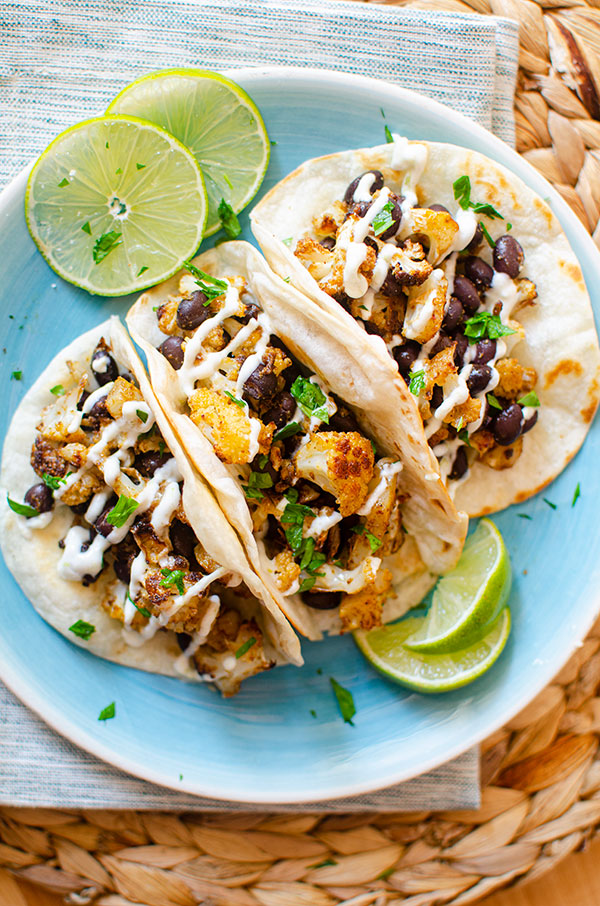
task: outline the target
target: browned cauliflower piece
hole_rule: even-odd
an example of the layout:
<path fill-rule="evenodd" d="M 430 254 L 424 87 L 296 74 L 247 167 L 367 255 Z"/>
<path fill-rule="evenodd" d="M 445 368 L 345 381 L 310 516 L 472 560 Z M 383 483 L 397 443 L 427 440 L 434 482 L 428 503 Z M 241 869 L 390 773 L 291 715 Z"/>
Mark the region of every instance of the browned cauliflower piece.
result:
<path fill-rule="evenodd" d="M 382 614 L 384 601 L 389 593 L 393 574 L 388 570 L 384 569 L 378 572 L 375 582 L 354 594 L 345 596 L 339 608 L 339 612 L 342 623 L 342 632 L 351 631 L 355 629 L 362 629 L 367 631 L 382 625 Z"/>
<path fill-rule="evenodd" d="M 96 493 L 105 487 L 104 480 L 99 474 L 96 469 L 90 469 L 85 471 L 76 482 L 64 490 L 61 497 L 61 501 L 69 506 L 76 506 L 87 501 Z"/>
<path fill-rule="evenodd" d="M 309 236 L 298 241 L 294 250 L 294 254 L 307 269 L 311 275 L 317 282 L 329 275 L 333 266 L 334 258 L 332 251 L 327 249 L 314 239 Z"/>
<path fill-rule="evenodd" d="M 443 258 L 450 248 L 459 229 L 458 225 L 448 212 L 440 211 L 433 211 L 429 209 L 413 208 L 403 221 L 402 234 L 417 237 L 420 241 L 424 240 L 429 247 L 429 260 L 435 262 Z"/>
<path fill-rule="evenodd" d="M 523 438 L 519 437 L 511 446 L 495 446 L 487 452 L 481 457 L 481 462 L 485 465 L 497 470 L 503 470 L 512 467 L 521 455 L 523 443 Z"/>
<path fill-rule="evenodd" d="M 466 401 L 455 406 L 443 419 L 444 423 L 453 425 L 458 430 L 463 426 L 479 419 L 481 411 L 482 400 L 474 399 L 469 396 Z"/>
<path fill-rule="evenodd" d="M 315 234 L 319 237 L 336 236 L 338 230 L 343 224 L 347 211 L 347 205 L 337 199 L 333 204 L 318 217 L 313 218 L 313 227 Z"/>
<path fill-rule="evenodd" d="M 242 680 L 276 666 L 275 662 L 267 658 L 264 651 L 262 634 L 255 620 L 244 621 L 236 611 L 228 610 L 218 616 L 205 644 L 194 653 L 194 661 L 199 674 L 211 680 L 227 698 L 238 691 Z M 244 652 L 242 645 L 246 647 L 250 643 Z"/>
<path fill-rule="evenodd" d="M 495 367 L 501 377 L 495 391 L 498 395 L 508 399 L 515 400 L 531 391 L 537 382 L 537 374 L 535 369 L 523 366 L 516 358 L 505 358 L 496 362 Z"/>
<path fill-rule="evenodd" d="M 30 459 L 31 466 L 40 477 L 45 473 L 57 477 L 61 477 L 65 476 L 68 469 L 67 463 L 63 458 L 60 450 L 49 441 L 37 436 L 32 447 Z"/>
<path fill-rule="evenodd" d="M 137 401 L 142 401 L 143 397 L 140 390 L 132 383 L 119 376 L 109 391 L 106 400 L 106 407 L 111 416 L 116 420 L 121 417 L 123 406 L 126 402 Z"/>
<path fill-rule="evenodd" d="M 469 436 L 469 441 L 472 447 L 476 452 L 479 457 L 482 457 L 485 453 L 493 448 L 496 444 L 494 436 L 492 432 L 485 430 L 478 430 Z"/>
<path fill-rule="evenodd" d="M 519 278 L 514 281 L 517 288 L 517 307 L 524 307 L 528 305 L 532 305 L 537 297 L 537 289 L 535 284 L 530 280 L 526 278 Z"/>
<path fill-rule="evenodd" d="M 282 592 L 286 592 L 294 583 L 298 578 L 300 574 L 300 567 L 294 560 L 293 553 L 287 549 L 279 552 L 276 556 L 274 563 L 275 579 L 278 587 Z"/>
<path fill-rule="evenodd" d="M 202 429 L 210 429 L 210 438 L 218 456 L 223 462 L 240 464 L 248 462 L 250 458 L 250 440 L 251 424 L 249 416 L 239 405 L 219 391 L 206 387 L 201 387 L 194 391 L 189 398 L 190 416 L 193 422 Z M 270 437 L 268 433 L 269 429 L 263 426 L 259 437 L 260 453 L 267 453 L 272 435 L 272 425 Z"/>
<path fill-rule="evenodd" d="M 407 289 L 408 300 L 403 330 L 403 334 L 407 339 L 414 340 L 422 344 L 432 339 L 440 330 L 444 316 L 448 283 L 446 278 L 441 271 L 434 271 L 430 276 L 421 286 Z"/>
<path fill-rule="evenodd" d="M 172 335 L 180 332 L 176 320 L 177 309 L 181 299 L 171 297 L 157 309 L 157 313 L 158 325 L 162 333 Z"/>
<path fill-rule="evenodd" d="M 361 525 L 364 531 L 351 535 L 348 562 L 348 568 L 352 569 L 369 556 L 381 557 L 393 552 L 397 545 L 399 532 L 401 532 L 401 523 L 397 492 L 398 474 L 396 473 L 388 476 L 371 508 L 369 513 L 361 519 Z M 382 465 L 391 463 L 393 460 L 380 460 L 375 466 L 369 488 L 369 494 L 379 489 L 382 477 Z M 373 550 L 367 532 L 380 542 L 380 546 Z"/>
<path fill-rule="evenodd" d="M 342 517 L 355 513 L 362 505 L 366 498 L 374 467 L 374 455 L 370 441 L 357 432 L 323 432 L 310 435 L 310 440 L 297 451 L 294 463 L 297 475 L 315 483 L 336 497 Z"/>
<path fill-rule="evenodd" d="M 394 254 L 391 260 L 391 270 L 397 282 L 404 286 L 414 286 L 423 284 L 432 273 L 433 267 L 427 260 L 425 252 L 420 243 L 407 239 L 399 247 L 398 252 Z"/>
<path fill-rule="evenodd" d="M 61 448 L 61 457 L 68 462 L 73 467 L 71 471 L 79 470 L 85 463 L 87 459 L 87 448 L 85 445 L 78 443 L 70 443 Z"/>

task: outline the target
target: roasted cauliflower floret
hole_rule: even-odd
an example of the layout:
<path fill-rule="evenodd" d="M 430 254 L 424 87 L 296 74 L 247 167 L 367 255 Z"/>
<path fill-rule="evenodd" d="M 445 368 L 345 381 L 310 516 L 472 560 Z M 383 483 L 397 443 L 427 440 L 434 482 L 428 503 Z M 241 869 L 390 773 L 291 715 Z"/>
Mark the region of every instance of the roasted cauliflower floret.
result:
<path fill-rule="evenodd" d="M 340 513 L 344 517 L 356 512 L 362 505 L 366 498 L 374 467 L 374 455 L 370 441 L 357 432 L 322 432 L 316 434 L 312 434 L 309 441 L 298 449 L 294 462 L 297 475 L 315 483 L 336 497 Z"/>
<path fill-rule="evenodd" d="M 414 286 L 423 284 L 432 273 L 433 267 L 427 260 L 425 252 L 420 243 L 407 239 L 400 245 L 398 250 L 392 257 L 390 263 L 391 272 L 398 283 L 404 286 Z"/>
<path fill-rule="evenodd" d="M 408 300 L 403 330 L 404 336 L 408 339 L 415 340 L 422 344 L 432 339 L 440 330 L 444 316 L 448 283 L 441 269 L 433 272 L 430 276 L 421 286 L 408 289 Z"/>
<path fill-rule="evenodd" d="M 455 406 L 443 419 L 443 423 L 450 424 L 458 430 L 463 426 L 479 419 L 481 412 L 482 400 L 474 399 L 469 396 L 466 401 Z"/>
<path fill-rule="evenodd" d="M 355 594 L 345 596 L 339 609 L 343 632 L 350 631 L 357 629 L 369 630 L 382 625 L 382 614 L 384 601 L 389 592 L 392 580 L 392 573 L 386 569 L 380 570 L 374 583 Z"/>
<path fill-rule="evenodd" d="M 319 237 L 336 236 L 338 230 L 343 224 L 347 211 L 347 205 L 337 199 L 333 203 L 330 208 L 326 209 L 320 216 L 313 218 L 313 227 L 315 234 Z"/>
<path fill-rule="evenodd" d="M 458 225 L 448 212 L 440 211 L 433 211 L 429 209 L 412 208 L 405 217 L 402 224 L 402 236 L 415 236 L 420 241 L 424 240 L 429 247 L 428 259 L 434 263 L 444 257 L 450 248 L 459 229 Z"/>
<path fill-rule="evenodd" d="M 287 549 L 277 553 L 274 562 L 275 578 L 278 588 L 284 593 L 289 590 L 299 577 L 300 573 L 300 567 L 295 561 L 291 550 Z"/>
<path fill-rule="evenodd" d="M 109 391 L 106 400 L 106 407 L 112 418 L 116 420 L 120 418 L 122 414 L 123 406 L 126 402 L 137 401 L 143 401 L 143 397 L 139 389 L 132 383 L 120 377 L 118 377 Z"/>
<path fill-rule="evenodd" d="M 329 275 L 333 266 L 334 258 L 332 251 L 327 249 L 314 239 L 309 237 L 298 240 L 294 250 L 294 254 L 307 269 L 313 278 L 318 282 Z"/>
<path fill-rule="evenodd" d="M 231 399 L 213 388 L 201 387 L 193 392 L 189 398 L 190 416 L 193 422 L 204 431 L 208 431 L 218 457 L 224 462 L 240 464 L 248 462 L 250 458 L 251 421 L 245 410 Z M 260 453 L 267 453 L 273 429 L 265 428 L 262 424 L 259 437 Z"/>
<path fill-rule="evenodd" d="M 533 304 L 537 296 L 537 289 L 535 284 L 527 278 L 520 278 L 513 280 L 517 288 L 517 307 L 524 307 Z"/>
<path fill-rule="evenodd" d="M 267 659 L 263 646 L 263 636 L 255 620 L 244 621 L 236 611 L 227 610 L 218 617 L 208 637 L 207 642 L 196 651 L 193 657 L 198 673 L 214 682 L 225 696 L 232 696 L 237 692 L 242 681 L 247 678 L 275 666 L 275 662 Z"/>
<path fill-rule="evenodd" d="M 369 494 L 379 491 L 378 495 L 372 503 L 369 513 L 363 518 L 357 532 L 355 531 L 351 537 L 348 561 L 348 568 L 353 568 L 369 555 L 382 556 L 391 553 L 396 546 L 397 538 L 401 525 L 397 496 L 398 473 L 389 473 L 386 468 L 393 461 L 389 459 L 379 460 L 375 466 L 369 488 Z"/>
<path fill-rule="evenodd" d="M 481 458 L 481 462 L 485 465 L 497 470 L 503 470 L 512 467 L 522 453 L 523 438 L 519 437 L 514 443 L 509 446 L 495 446 L 487 452 Z"/>
<path fill-rule="evenodd" d="M 158 325 L 162 333 L 169 335 L 176 334 L 179 330 L 176 320 L 177 309 L 181 299 L 171 297 L 157 309 L 157 313 Z"/>
<path fill-rule="evenodd" d="M 495 367 L 501 377 L 495 391 L 496 394 L 507 399 L 515 400 L 531 391 L 537 382 L 537 374 L 535 369 L 526 367 L 513 358 L 505 358 L 496 362 Z"/>

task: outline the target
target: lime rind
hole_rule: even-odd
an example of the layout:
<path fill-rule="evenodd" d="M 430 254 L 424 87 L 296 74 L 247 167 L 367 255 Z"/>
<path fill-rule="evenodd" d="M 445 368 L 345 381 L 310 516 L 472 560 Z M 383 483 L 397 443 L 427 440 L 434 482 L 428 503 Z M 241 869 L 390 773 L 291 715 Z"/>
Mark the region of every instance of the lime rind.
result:
<path fill-rule="evenodd" d="M 421 653 L 440 654 L 462 649 L 485 636 L 508 600 L 512 578 L 510 559 L 502 538 L 496 526 L 489 519 L 482 519 L 473 534 L 468 538 L 459 562 L 453 571 L 441 579 L 435 589 L 429 611 L 416 632 L 406 642 L 406 647 Z"/>
<path fill-rule="evenodd" d="M 422 693 L 438 693 L 450 691 L 460 688 L 480 677 L 493 665 L 504 649 L 510 633 L 511 623 L 510 608 L 504 607 L 484 637 L 466 648 L 445 654 L 423 654 L 407 649 L 403 643 L 417 628 L 421 618 L 415 617 L 405 618 L 399 622 L 370 632 L 357 631 L 353 633 L 357 645 L 372 666 L 392 681 Z"/>
<path fill-rule="evenodd" d="M 210 235 L 222 228 L 217 209 L 223 197 L 238 214 L 253 199 L 262 182 L 270 159 L 270 142 L 260 112 L 248 94 L 236 83 L 218 73 L 201 69 L 169 69 L 145 75 L 122 90 L 107 108 L 107 115 L 115 112 L 138 115 L 161 126 L 175 136 L 192 151 L 204 175 L 209 207 L 205 235 Z"/>
<path fill-rule="evenodd" d="M 90 292 L 107 296 L 117 296 L 144 289 L 170 277 L 179 270 L 184 260 L 195 253 L 201 241 L 207 214 L 206 194 L 202 174 L 194 158 L 185 146 L 165 130 L 139 118 L 114 115 L 89 119 L 64 131 L 49 146 L 34 165 L 28 180 L 25 198 L 25 217 L 30 234 L 47 262 L 61 277 Z M 94 250 L 99 238 L 107 235 L 120 236 L 99 264 L 94 259 Z"/>

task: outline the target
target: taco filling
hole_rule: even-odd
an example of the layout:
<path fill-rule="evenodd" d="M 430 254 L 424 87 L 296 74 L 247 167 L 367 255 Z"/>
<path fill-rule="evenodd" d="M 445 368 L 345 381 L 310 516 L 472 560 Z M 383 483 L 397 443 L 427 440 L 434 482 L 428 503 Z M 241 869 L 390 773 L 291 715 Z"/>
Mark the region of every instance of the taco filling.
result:
<path fill-rule="evenodd" d="M 319 611 L 336 609 L 344 631 L 381 625 L 383 604 L 392 590 L 392 576 L 383 559 L 404 549 L 405 561 L 423 569 L 414 540 L 403 532 L 400 506 L 404 498 L 397 480 L 403 464 L 378 452 L 370 436 L 362 429 L 352 411 L 273 333 L 270 321 L 242 275 L 218 279 L 189 265 L 193 273 L 182 276 L 177 291 L 156 309 L 157 327 L 165 338 L 157 348 L 177 372 L 179 386 L 185 395 L 188 414 L 241 485 L 251 516 L 262 567 L 274 580 L 281 596 L 299 596 L 304 605 Z"/>
<path fill-rule="evenodd" d="M 100 585 L 99 606 L 123 626 L 122 637 L 131 646 L 139 647 L 162 631 L 174 633 L 182 653 L 174 666 L 182 675 L 195 670 L 203 680 L 212 681 L 226 694 L 234 694 L 242 680 L 275 665 L 257 618 L 259 604 L 236 575 L 210 557 L 196 536 L 182 503 L 183 476 L 161 433 L 152 410 L 131 374 L 120 370 L 110 345 L 101 337 L 87 368 L 69 361 L 70 383 L 50 388 L 56 399 L 43 410 L 31 451 L 31 465 L 40 479 L 24 494 L 24 506 L 9 500 L 11 508 L 28 517 L 27 528 L 46 528 L 58 510 L 71 510 L 71 525 L 58 543 L 61 551 L 56 568 L 62 579 L 85 586 Z"/>
<path fill-rule="evenodd" d="M 383 173 L 376 169 L 357 174 L 342 196 L 313 219 L 312 229 L 290 247 L 321 289 L 343 307 L 368 333 L 381 337 L 418 404 L 430 446 L 439 461 L 442 478 L 455 482 L 465 477 L 474 459 L 496 470 L 510 468 L 520 457 L 524 435 L 535 426 L 538 416 L 537 374 L 534 368 L 523 366 L 512 352 L 526 332 L 515 316 L 521 308 L 535 304 L 537 286 L 527 278 L 527 267 L 522 248 L 500 210 L 472 199 L 469 176 L 459 176 L 453 185 L 456 205 L 453 211 L 429 198 L 427 207 L 420 206 L 416 187 L 427 161 L 427 147 L 395 137 L 390 169 L 405 172 L 399 193 L 387 187 Z M 487 229 L 504 230 L 494 241 Z"/>

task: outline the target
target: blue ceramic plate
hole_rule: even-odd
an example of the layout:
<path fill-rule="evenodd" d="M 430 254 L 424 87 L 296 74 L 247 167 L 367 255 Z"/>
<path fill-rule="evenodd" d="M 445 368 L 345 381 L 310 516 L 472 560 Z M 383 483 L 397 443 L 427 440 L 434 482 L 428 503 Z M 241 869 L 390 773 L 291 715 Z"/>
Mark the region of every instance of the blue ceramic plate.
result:
<path fill-rule="evenodd" d="M 502 725 L 545 686 L 585 635 L 599 609 L 600 537 L 598 522 L 600 431 L 596 422 L 581 452 L 544 494 L 558 507 L 554 511 L 539 497 L 494 517 L 510 549 L 515 575 L 512 597 L 513 631 L 503 656 L 486 675 L 460 692 L 430 697 L 411 693 L 383 679 L 368 666 L 349 637 L 303 645 L 306 666 L 281 668 L 248 681 L 233 700 L 224 700 L 210 688 L 140 672 L 103 661 L 70 644 L 38 617 L 4 566 L 0 565 L 0 676 L 19 698 L 62 734 L 99 757 L 137 776 L 187 792 L 243 801 L 296 802 L 348 795 L 380 788 L 417 775 L 461 753 Z M 258 69 L 232 73 L 259 105 L 274 144 L 264 191 L 308 157 L 383 141 L 382 106 L 391 128 L 410 137 L 451 142 L 475 148 L 509 167 L 551 203 L 579 257 L 596 310 L 600 304 L 599 253 L 575 216 L 542 177 L 505 145 L 469 121 L 437 103 L 382 82 L 320 71 Z M 0 197 L 0 310 L 4 339 L 0 365 L 5 404 L 2 415 L 4 429 L 21 397 L 57 350 L 111 313 L 124 314 L 133 299 L 101 300 L 62 282 L 49 268 L 28 235 L 23 215 L 24 173 Z M 330 675 L 352 691 L 358 711 L 352 727 L 342 722 L 330 689 Z M 99 724 L 98 712 L 115 699 L 117 718 Z M 23 381 L 10 380 L 11 371 L 22 370 Z M 579 482 L 582 495 L 573 508 L 572 499 Z M 244 235 L 252 239 L 244 214 Z"/>

